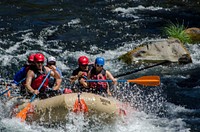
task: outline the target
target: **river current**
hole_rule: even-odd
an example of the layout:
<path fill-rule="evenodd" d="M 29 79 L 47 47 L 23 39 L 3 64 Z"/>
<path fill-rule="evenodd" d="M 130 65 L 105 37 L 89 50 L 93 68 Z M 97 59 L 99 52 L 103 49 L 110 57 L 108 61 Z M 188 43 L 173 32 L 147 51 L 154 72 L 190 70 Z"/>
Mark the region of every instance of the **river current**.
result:
<path fill-rule="evenodd" d="M 57 58 L 57 65 L 62 71 L 64 76 L 64 80 L 62 84 L 63 88 L 69 86 L 68 78 L 77 65 L 77 60 L 80 55 L 87 55 L 92 63 L 98 55 L 104 57 L 106 61 L 105 69 L 107 69 L 114 75 L 125 73 L 138 68 L 133 65 L 129 66 L 116 60 L 116 58 L 144 42 L 150 40 L 154 40 L 168 37 L 163 33 L 163 29 L 169 22 L 182 24 L 186 27 L 200 27 L 200 2 L 197 0 L 178 0 L 174 1 L 168 0 L 164 1 L 144 0 L 84 0 L 80 1 L 74 0 L 55 0 L 47 1 L 25 0 L 1 0 L 0 4 L 0 72 L 1 80 L 12 80 L 14 75 L 25 63 L 29 54 L 35 52 L 42 52 L 46 57 L 53 56 Z M 70 115 L 68 123 L 51 127 L 34 123 L 32 124 L 26 124 L 19 122 L 16 118 L 9 119 L 9 104 L 5 105 L 2 100 L 0 103 L 0 131 L 6 132 L 21 131 L 39 132 L 66 131 L 84 131 L 135 132 L 163 132 L 168 131 L 172 132 L 179 131 L 200 131 L 200 52 L 199 54 L 200 47 L 198 43 L 193 45 L 189 44 L 184 44 L 191 55 L 193 63 L 184 65 L 166 65 L 153 67 L 124 77 L 120 77 L 120 79 L 132 79 L 147 75 L 159 75 L 161 79 L 161 86 L 155 87 L 143 87 L 132 84 L 121 84 L 119 88 L 125 100 L 128 100 L 138 111 L 130 111 L 130 116 L 126 118 L 126 124 L 119 121 L 113 124 L 108 124 L 99 121 L 95 118 L 92 124 L 81 116 Z M 4 87 L 0 86 L 2 91 Z"/>

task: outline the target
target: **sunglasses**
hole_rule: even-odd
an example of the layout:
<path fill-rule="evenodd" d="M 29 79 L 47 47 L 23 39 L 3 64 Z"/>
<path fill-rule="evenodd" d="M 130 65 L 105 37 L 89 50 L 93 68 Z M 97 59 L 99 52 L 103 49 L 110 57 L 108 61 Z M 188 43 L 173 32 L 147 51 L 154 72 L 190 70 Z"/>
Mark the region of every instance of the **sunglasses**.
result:
<path fill-rule="evenodd" d="M 100 65 L 96 64 L 97 67 L 103 67 L 103 65 Z"/>
<path fill-rule="evenodd" d="M 34 61 L 28 61 L 28 63 L 34 63 Z"/>
<path fill-rule="evenodd" d="M 27 62 L 30 64 L 36 64 L 34 62 L 30 61 Z"/>
<path fill-rule="evenodd" d="M 83 67 L 87 67 L 89 65 L 87 64 L 85 65 L 80 65 Z"/>
<path fill-rule="evenodd" d="M 53 62 L 48 62 L 47 65 L 55 65 L 57 63 Z"/>
<path fill-rule="evenodd" d="M 45 62 L 36 62 L 36 64 L 43 64 Z"/>

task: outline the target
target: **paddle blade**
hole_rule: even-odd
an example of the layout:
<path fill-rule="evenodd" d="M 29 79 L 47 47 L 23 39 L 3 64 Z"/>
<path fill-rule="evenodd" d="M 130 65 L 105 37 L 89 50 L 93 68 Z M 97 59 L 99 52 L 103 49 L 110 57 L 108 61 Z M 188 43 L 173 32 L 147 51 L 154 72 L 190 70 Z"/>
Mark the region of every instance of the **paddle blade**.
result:
<path fill-rule="evenodd" d="M 159 86 L 160 84 L 160 77 L 158 76 L 145 76 L 135 79 L 131 80 L 127 80 L 127 82 L 131 82 L 142 85 L 147 86 Z"/>
<path fill-rule="evenodd" d="M 21 119 L 22 122 L 25 121 L 27 114 L 27 113 L 29 110 L 30 108 L 31 110 L 31 103 L 27 103 L 29 104 L 17 114 L 16 117 Z"/>

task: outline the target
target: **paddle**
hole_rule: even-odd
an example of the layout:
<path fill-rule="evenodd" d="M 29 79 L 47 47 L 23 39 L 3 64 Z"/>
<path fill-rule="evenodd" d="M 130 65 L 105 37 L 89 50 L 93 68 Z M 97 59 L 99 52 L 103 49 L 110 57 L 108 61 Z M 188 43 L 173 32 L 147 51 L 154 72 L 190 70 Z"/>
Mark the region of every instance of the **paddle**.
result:
<path fill-rule="evenodd" d="M 25 121 L 26 117 L 26 115 L 28 111 L 31 107 L 31 102 L 33 102 L 36 96 L 36 94 L 34 94 L 31 99 L 30 101 L 25 108 L 20 111 L 16 116 L 16 117 L 21 119 L 21 121 Z M 47 75 L 44 79 L 40 86 L 39 85 L 38 91 L 41 89 L 46 80 L 49 76 L 51 72 L 51 70 L 50 70 Z"/>
<path fill-rule="evenodd" d="M 117 75 L 114 77 L 117 78 L 123 76 L 124 76 L 134 73 L 144 70 L 150 68 L 164 64 L 168 63 L 170 61 L 166 60 L 164 61 L 159 63 L 149 66 L 138 69 L 125 73 Z"/>
<path fill-rule="evenodd" d="M 129 80 L 117 80 L 117 82 L 127 82 L 134 83 L 146 86 L 156 86 L 160 85 L 160 77 L 158 76 L 143 76 L 135 79 Z M 112 80 L 85 80 L 88 82 L 112 82 Z"/>
<path fill-rule="evenodd" d="M 11 88 L 11 87 L 10 88 L 1 93 L 0 96 L 4 95 L 6 93 L 13 88 Z M 17 84 L 15 85 L 17 85 L 24 81 L 26 78 L 23 78 L 21 81 L 17 82 Z M 12 84 L 7 84 L 7 86 L 13 86 L 12 85 Z M 6 83 L 2 84 L 5 85 L 5 84 Z"/>

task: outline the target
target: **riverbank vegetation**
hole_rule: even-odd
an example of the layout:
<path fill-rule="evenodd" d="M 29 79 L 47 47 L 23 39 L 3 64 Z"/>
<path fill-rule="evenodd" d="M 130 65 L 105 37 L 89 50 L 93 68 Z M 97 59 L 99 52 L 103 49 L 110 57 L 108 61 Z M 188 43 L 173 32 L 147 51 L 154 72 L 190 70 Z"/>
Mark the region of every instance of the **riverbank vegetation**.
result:
<path fill-rule="evenodd" d="M 182 43 L 191 43 L 192 41 L 190 37 L 185 31 L 186 28 L 185 28 L 183 24 L 177 24 L 172 23 L 168 24 L 165 28 L 164 26 L 164 32 L 167 36 L 179 39 Z"/>

